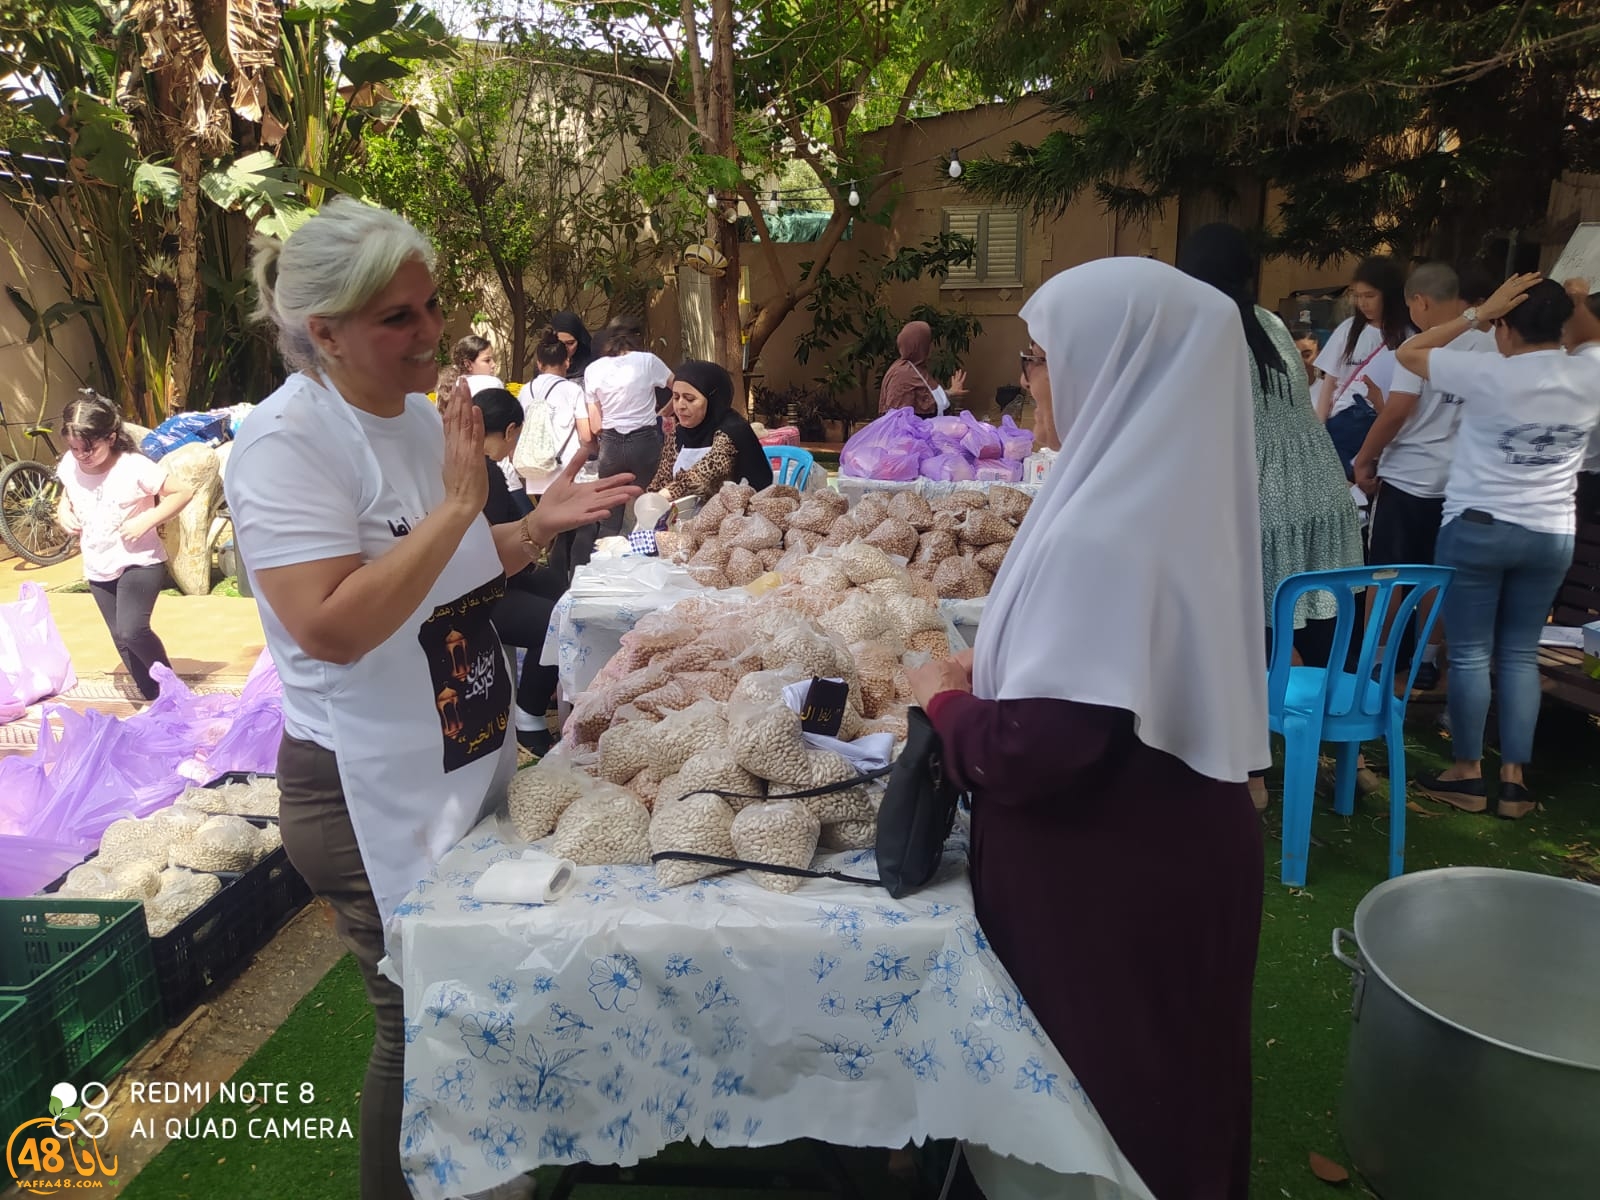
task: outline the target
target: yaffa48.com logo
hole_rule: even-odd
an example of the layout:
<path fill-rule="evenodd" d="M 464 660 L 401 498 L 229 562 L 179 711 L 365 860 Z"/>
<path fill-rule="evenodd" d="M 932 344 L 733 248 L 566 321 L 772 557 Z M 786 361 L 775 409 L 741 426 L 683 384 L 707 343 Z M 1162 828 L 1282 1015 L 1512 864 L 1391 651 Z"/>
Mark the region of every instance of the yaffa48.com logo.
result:
<path fill-rule="evenodd" d="M 63 1082 L 52 1088 L 48 1116 L 26 1120 L 12 1131 L 6 1143 L 6 1167 L 13 1181 L 24 1191 L 45 1196 L 65 1189 L 100 1188 L 117 1173 L 117 1158 L 113 1155 L 107 1163 L 100 1146 L 110 1127 L 102 1110 L 109 1099 L 109 1090 L 102 1082 L 86 1082 L 81 1092 L 71 1083 Z"/>

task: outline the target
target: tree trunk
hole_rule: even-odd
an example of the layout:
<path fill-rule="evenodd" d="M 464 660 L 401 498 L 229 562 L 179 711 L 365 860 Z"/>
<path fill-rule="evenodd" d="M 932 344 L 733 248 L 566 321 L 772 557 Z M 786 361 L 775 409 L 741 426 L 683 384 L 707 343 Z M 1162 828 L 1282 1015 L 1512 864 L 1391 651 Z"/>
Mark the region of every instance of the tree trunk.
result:
<path fill-rule="evenodd" d="M 175 163 L 180 179 L 177 215 L 178 243 L 176 262 L 177 309 L 166 374 L 166 415 L 185 410 L 189 396 L 193 368 L 199 286 L 199 196 L 200 152 L 194 138 L 183 136 L 176 148 Z"/>
<path fill-rule="evenodd" d="M 740 246 L 737 222 L 726 221 L 726 213 L 720 209 L 711 216 L 716 229 L 712 239 L 729 264 L 724 275 L 713 279 L 711 291 L 715 315 L 713 325 L 717 360 L 738 381 L 736 402 L 741 411 L 745 408 L 743 378 L 743 351 L 738 303 L 738 289 L 740 274 Z M 712 0 L 712 58 L 709 69 L 707 114 L 710 127 L 705 131 L 711 143 L 711 153 L 737 161 L 738 155 L 733 133 L 734 99 L 734 19 L 733 0 Z M 726 203 L 737 205 L 737 196 L 728 196 Z"/>

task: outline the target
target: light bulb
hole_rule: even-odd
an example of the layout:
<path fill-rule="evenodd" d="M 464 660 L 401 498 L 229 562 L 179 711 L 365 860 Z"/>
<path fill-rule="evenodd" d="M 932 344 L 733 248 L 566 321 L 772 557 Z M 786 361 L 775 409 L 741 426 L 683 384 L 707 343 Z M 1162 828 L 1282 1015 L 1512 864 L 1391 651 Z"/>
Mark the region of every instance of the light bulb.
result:
<path fill-rule="evenodd" d="M 861 199 L 853 180 L 848 197 L 848 205 L 853 208 L 860 205 Z"/>
<path fill-rule="evenodd" d="M 959 179 L 963 172 L 963 167 L 959 157 L 959 148 L 952 148 L 948 170 L 950 179 Z"/>
<path fill-rule="evenodd" d="M 709 210 L 715 210 L 718 206 L 718 202 L 717 197 L 714 191 L 708 191 L 706 199 L 706 205 Z"/>

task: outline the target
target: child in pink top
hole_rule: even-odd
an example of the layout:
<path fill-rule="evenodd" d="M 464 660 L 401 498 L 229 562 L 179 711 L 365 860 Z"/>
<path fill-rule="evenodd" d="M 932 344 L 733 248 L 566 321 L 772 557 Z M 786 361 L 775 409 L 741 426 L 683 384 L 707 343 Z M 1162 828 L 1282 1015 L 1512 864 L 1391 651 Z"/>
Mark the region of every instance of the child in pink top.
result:
<path fill-rule="evenodd" d="M 145 699 L 154 699 L 159 691 L 149 671 L 156 662 L 170 666 L 166 651 L 149 624 L 155 601 L 167 578 L 166 555 L 158 533 L 159 526 L 177 514 L 192 499 L 192 490 L 172 484 L 165 469 L 140 453 L 114 405 L 91 392 L 67 406 L 61 427 L 69 450 L 56 469 L 64 488 L 57 516 L 62 528 L 79 535 L 85 575 L 120 656 Z"/>

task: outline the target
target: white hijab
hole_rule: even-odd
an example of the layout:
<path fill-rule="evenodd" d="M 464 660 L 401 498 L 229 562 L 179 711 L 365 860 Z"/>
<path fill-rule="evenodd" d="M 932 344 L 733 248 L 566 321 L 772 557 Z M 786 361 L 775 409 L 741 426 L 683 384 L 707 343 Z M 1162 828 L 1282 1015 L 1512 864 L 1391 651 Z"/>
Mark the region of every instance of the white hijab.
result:
<path fill-rule="evenodd" d="M 1112 258 L 1069 269 L 1044 283 L 1019 314 L 1046 356 L 1061 453 L 1008 554 L 987 603 L 976 644 L 973 687 L 982 699 L 1056 698 L 1129 710 L 1142 743 L 1178 757 L 1202 776 L 1234 782 L 1269 764 L 1258 495 L 1248 354 L 1237 307 L 1215 289 L 1152 259 Z"/>

